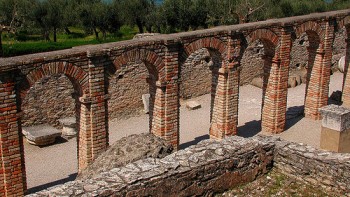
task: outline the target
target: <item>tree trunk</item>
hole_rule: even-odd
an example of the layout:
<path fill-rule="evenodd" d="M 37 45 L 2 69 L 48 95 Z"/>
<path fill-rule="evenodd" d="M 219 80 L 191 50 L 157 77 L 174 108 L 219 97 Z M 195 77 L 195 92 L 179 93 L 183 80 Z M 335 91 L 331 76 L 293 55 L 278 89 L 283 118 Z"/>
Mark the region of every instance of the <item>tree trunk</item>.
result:
<path fill-rule="evenodd" d="M 54 38 L 54 42 L 57 42 L 57 29 L 55 26 L 53 29 Z"/>
<path fill-rule="evenodd" d="M 149 25 L 147 27 L 146 25 L 146 30 L 148 33 L 152 33 L 152 27 L 153 26 Z"/>
<path fill-rule="evenodd" d="M 95 35 L 95 36 L 98 41 L 99 37 L 99 33 L 96 28 L 93 28 Z"/>
<path fill-rule="evenodd" d="M 144 33 L 143 26 L 142 22 L 138 19 L 137 18 L 136 22 L 137 27 L 138 25 L 139 33 Z"/>
<path fill-rule="evenodd" d="M 44 30 L 44 34 L 43 32 L 44 36 L 43 34 L 45 40 L 48 41 L 50 41 L 49 32 L 50 31 Z"/>
<path fill-rule="evenodd" d="M 2 39 L 2 31 L 0 31 L 0 57 L 3 57 L 3 52 Z"/>
<path fill-rule="evenodd" d="M 106 39 L 107 32 L 106 31 L 102 31 L 103 40 L 107 40 Z"/>
<path fill-rule="evenodd" d="M 68 27 L 65 27 L 64 29 L 66 34 L 71 34 L 71 32 Z"/>

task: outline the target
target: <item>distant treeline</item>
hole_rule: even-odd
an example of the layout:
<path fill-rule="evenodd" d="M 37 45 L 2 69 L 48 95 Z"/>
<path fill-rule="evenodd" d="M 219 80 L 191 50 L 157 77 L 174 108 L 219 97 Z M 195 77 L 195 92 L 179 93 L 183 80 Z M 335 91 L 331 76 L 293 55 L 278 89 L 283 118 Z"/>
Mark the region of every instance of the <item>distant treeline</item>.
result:
<path fill-rule="evenodd" d="M 307 14 L 308 13 L 350 8 L 350 0 L 275 0 L 165 0 L 161 3 L 155 0 L 42 0 L 0 0 L 0 25 L 6 26 L 6 30 L 15 34 L 24 33 L 34 33 L 39 34 L 48 40 L 52 34 L 54 42 L 58 31 L 70 34 L 70 27 L 76 27 L 83 28 L 86 34 L 94 34 L 98 40 L 100 38 L 105 38 L 107 33 L 114 33 L 118 31 L 122 25 L 137 26 L 139 33 L 150 32 L 168 33 L 206 28 L 221 25 L 226 25 L 276 18 Z"/>

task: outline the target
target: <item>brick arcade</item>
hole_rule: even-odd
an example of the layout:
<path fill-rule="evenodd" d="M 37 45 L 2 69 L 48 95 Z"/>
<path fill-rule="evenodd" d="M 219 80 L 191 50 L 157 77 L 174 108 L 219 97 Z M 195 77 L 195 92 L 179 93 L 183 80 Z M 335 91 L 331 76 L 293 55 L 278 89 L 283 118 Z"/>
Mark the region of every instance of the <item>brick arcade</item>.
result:
<path fill-rule="evenodd" d="M 345 27 L 347 32 L 346 47 L 346 65 L 344 76 L 342 101 L 344 106 L 350 106 L 350 77 L 348 71 L 350 52 L 350 10 L 337 11 L 300 16 L 238 25 L 224 26 L 203 30 L 166 35 L 160 35 L 143 39 L 89 46 L 83 46 L 65 50 L 0 59 L 0 153 L 1 157 L 0 196 L 23 196 L 26 189 L 26 181 L 21 122 L 22 113 L 21 104 L 30 87 L 45 76 L 60 74 L 67 76 L 73 85 L 74 89 L 75 109 L 79 129 L 78 144 L 78 162 L 79 170 L 83 169 L 92 162 L 97 155 L 108 147 L 108 110 L 109 88 L 111 77 L 122 68 L 128 66 L 130 62 L 140 61 L 144 63 L 148 72 L 144 80 L 149 85 L 150 99 L 150 126 L 149 131 L 177 147 L 179 143 L 179 86 L 181 82 L 181 68 L 186 59 L 193 53 L 200 49 L 205 48 L 210 52 L 220 54 L 221 65 L 210 67 L 212 74 L 212 86 L 211 91 L 212 97 L 210 137 L 214 139 L 222 139 L 237 133 L 240 74 L 242 57 L 249 44 L 259 39 L 264 44 L 264 68 L 262 108 L 262 130 L 271 133 L 278 133 L 283 132 L 286 122 L 287 92 L 290 58 L 293 40 L 306 33 L 309 41 L 308 53 L 307 84 L 305 96 L 305 117 L 317 120 L 321 118 L 319 109 L 327 104 L 331 69 L 332 51 L 335 32 L 339 29 Z"/>

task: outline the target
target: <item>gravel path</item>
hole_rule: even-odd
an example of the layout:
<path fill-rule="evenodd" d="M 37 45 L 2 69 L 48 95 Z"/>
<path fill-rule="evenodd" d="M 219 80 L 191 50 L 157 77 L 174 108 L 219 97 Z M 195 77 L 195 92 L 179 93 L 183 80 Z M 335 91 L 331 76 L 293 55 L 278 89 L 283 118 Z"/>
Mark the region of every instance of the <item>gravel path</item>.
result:
<path fill-rule="evenodd" d="M 29 192 L 33 192 L 74 179 L 77 171 L 77 144 L 75 138 L 54 145 L 42 148 L 30 145 L 26 142 L 24 142 L 25 157 L 27 177 L 27 181 Z M 209 125 L 210 99 L 210 95 L 206 95 L 193 99 L 202 103 L 202 108 L 194 111 L 188 111 L 183 103 L 180 110 L 180 148 L 184 148 L 197 142 L 208 138 Z M 260 118 L 262 90 L 250 85 L 240 87 L 239 108 L 239 135 L 247 137 L 253 136 L 260 132 L 260 127 L 261 123 Z M 294 118 L 287 121 L 287 130 L 278 136 L 287 140 L 309 144 L 315 147 L 319 147 L 320 135 L 320 121 L 314 121 L 304 118 Z M 110 144 L 121 138 L 133 134 L 148 132 L 148 115 L 143 115 L 125 120 L 114 120 L 110 121 Z M 305 85 L 301 85 L 294 88 L 290 88 L 288 92 L 288 107 L 298 106 L 302 106 L 304 102 Z M 342 82 L 342 74 L 337 72 L 331 78 L 330 93 L 336 90 L 341 90 Z"/>

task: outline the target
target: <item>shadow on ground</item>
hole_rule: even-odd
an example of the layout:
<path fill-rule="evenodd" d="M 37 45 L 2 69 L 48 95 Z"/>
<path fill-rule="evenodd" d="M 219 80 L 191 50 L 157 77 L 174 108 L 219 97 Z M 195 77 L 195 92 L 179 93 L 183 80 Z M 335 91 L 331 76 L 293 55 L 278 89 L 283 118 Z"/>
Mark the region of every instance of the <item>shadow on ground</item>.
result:
<path fill-rule="evenodd" d="M 77 173 L 73 173 L 75 174 L 71 174 L 66 178 L 62 179 L 48 183 L 34 187 L 31 188 L 26 191 L 26 194 L 30 194 L 41 191 L 42 190 L 58 185 L 63 184 L 70 181 L 74 181 L 76 179 L 77 175 Z"/>
<path fill-rule="evenodd" d="M 288 108 L 286 114 L 286 123 L 285 130 L 286 130 L 292 127 L 296 124 L 302 119 L 304 118 L 304 106 L 294 106 Z M 238 127 L 238 134 L 236 135 L 247 138 L 252 137 L 258 134 L 261 130 L 261 120 L 253 120 L 251 121 L 246 123 L 242 126 Z"/>
<path fill-rule="evenodd" d="M 179 149 L 184 149 L 188 147 L 196 144 L 203 140 L 208 139 L 210 138 L 208 134 L 204 135 L 198 137 L 195 137 L 195 139 L 191 141 L 181 144 L 180 143 Z"/>

